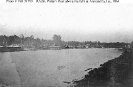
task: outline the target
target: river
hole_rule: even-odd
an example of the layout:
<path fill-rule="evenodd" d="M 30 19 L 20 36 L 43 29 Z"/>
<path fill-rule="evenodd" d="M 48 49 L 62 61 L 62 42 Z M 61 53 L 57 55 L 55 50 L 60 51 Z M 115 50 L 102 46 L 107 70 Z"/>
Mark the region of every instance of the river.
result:
<path fill-rule="evenodd" d="M 53 50 L 46 50 L 30 51 L 10 52 L 0 53 L 0 87 L 1 87 L 2 84 L 5 84 L 6 86 L 15 87 L 66 87 L 69 85 L 65 83 L 63 82 L 70 82 L 75 79 L 80 79 L 87 73 L 86 69 L 91 68 L 95 68 L 100 66 L 100 64 L 102 64 L 107 61 L 115 58 L 121 55 L 122 52 L 116 49 L 112 48 L 93 48 L 89 49 L 73 49 Z"/>

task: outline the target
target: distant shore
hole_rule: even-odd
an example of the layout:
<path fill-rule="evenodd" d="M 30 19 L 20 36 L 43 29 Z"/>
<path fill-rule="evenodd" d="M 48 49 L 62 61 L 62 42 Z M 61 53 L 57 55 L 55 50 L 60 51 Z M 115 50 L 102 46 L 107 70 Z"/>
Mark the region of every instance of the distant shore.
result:
<path fill-rule="evenodd" d="M 72 83 L 73 86 L 74 84 L 74 87 L 133 87 L 133 49 L 132 49 L 126 48 L 128 49 L 123 49 L 123 51 L 122 55 L 117 58 L 116 58 L 112 60 L 110 60 L 103 64 L 101 64 L 99 68 L 95 68 L 88 72 L 88 73 L 83 79 L 79 80 L 74 80 Z"/>
<path fill-rule="evenodd" d="M 69 49 L 93 49 L 91 48 L 61 48 L 59 47 L 55 48 L 57 47 L 53 48 L 54 47 L 50 48 L 45 49 L 47 48 L 44 49 L 42 48 L 36 49 L 38 48 L 27 48 L 19 46 L 14 47 L 16 46 L 0 46 L 0 52 L 10 52 L 23 51 L 31 51 L 44 50 L 56 50 Z M 123 51 L 123 48 L 113 48 L 121 51 Z M 96 48 L 95 46 L 94 48 Z M 107 49 L 109 49 L 108 47 Z M 102 49 L 102 48 L 101 47 L 101 49 Z"/>

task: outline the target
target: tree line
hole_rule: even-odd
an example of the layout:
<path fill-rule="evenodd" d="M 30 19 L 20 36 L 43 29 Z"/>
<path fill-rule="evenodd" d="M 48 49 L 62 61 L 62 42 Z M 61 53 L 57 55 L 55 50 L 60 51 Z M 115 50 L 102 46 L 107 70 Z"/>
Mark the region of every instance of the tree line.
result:
<path fill-rule="evenodd" d="M 84 48 L 88 47 L 89 48 L 93 47 L 98 48 L 104 47 L 105 48 L 121 48 L 126 47 L 130 44 L 129 43 L 119 42 L 109 42 L 111 43 L 96 41 L 85 41 L 81 42 L 77 41 L 63 41 L 61 40 L 61 36 L 59 35 L 55 35 L 57 34 L 53 35 L 53 36 L 51 40 L 46 40 L 38 38 L 34 38 L 34 36 L 32 35 L 28 37 L 26 37 L 22 34 L 18 36 L 16 35 L 12 35 L 8 36 L 4 35 L 0 35 L 0 46 L 5 46 L 16 45 L 27 48 L 34 48 L 38 49 L 47 48 L 50 46 L 54 45 L 55 46 L 61 46 L 63 48 Z"/>

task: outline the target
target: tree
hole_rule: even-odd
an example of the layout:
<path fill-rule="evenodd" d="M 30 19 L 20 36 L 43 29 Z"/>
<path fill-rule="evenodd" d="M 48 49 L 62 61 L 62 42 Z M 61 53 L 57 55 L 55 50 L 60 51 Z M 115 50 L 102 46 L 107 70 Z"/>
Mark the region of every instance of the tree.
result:
<path fill-rule="evenodd" d="M 61 36 L 59 35 L 55 35 L 57 34 L 53 35 L 53 41 L 55 45 L 60 46 L 61 46 Z"/>
<path fill-rule="evenodd" d="M 130 45 L 130 48 L 133 48 L 133 40 Z"/>
<path fill-rule="evenodd" d="M 19 35 L 21 46 L 24 42 L 24 38 L 25 38 L 23 34 L 22 34 L 20 35 Z"/>
<path fill-rule="evenodd" d="M 32 39 L 34 39 L 34 36 L 32 35 L 29 37 Z"/>
<path fill-rule="evenodd" d="M 24 39 L 24 35 L 22 34 L 18 36 L 20 37 L 18 38 Z"/>

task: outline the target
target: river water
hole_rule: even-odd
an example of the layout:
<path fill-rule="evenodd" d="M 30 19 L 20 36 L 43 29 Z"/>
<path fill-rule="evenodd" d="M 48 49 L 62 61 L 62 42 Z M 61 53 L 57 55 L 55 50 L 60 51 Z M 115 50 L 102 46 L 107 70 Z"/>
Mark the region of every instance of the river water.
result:
<path fill-rule="evenodd" d="M 121 55 L 122 52 L 112 48 L 108 49 L 102 48 L 92 48 L 90 49 L 74 49 L 54 50 L 45 50 L 31 51 L 11 52 L 0 53 L 0 87 L 1 87 L 2 84 L 8 85 L 12 87 L 66 87 L 70 84 L 63 83 L 66 82 L 70 82 L 75 79 L 80 79 L 87 73 L 86 69 L 91 68 L 95 68 L 101 66 L 99 65 L 107 61 L 115 58 Z"/>

